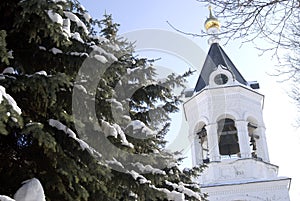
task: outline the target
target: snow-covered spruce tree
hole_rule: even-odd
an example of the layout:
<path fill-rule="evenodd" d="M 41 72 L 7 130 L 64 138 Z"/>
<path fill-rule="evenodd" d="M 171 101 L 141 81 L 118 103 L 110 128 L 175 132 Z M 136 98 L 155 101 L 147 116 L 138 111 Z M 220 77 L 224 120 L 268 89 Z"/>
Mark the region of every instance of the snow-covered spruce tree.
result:
<path fill-rule="evenodd" d="M 155 70 L 152 65 L 152 61 L 134 56 L 134 48 L 125 40 L 117 37 L 118 24 L 113 23 L 110 15 L 105 15 L 103 20 L 92 19 L 86 10 L 75 0 L 14 0 L 0 2 L 0 73 L 0 145 L 0 194 L 12 197 L 23 181 L 37 177 L 43 186 L 47 201 L 81 200 L 198 200 L 203 199 L 199 187 L 190 180 L 200 172 L 201 168 L 181 171 L 178 167 L 179 162 L 174 155 L 163 150 L 165 144 L 164 137 L 169 125 L 169 113 L 178 111 L 179 97 L 172 94 L 172 89 L 183 84 L 184 79 L 189 73 L 182 76 L 169 75 L 164 81 L 155 81 Z M 87 66 L 92 73 L 81 72 L 82 66 Z M 74 101 L 74 94 L 80 95 L 79 102 Z M 109 151 L 113 146 L 118 151 L 113 153 Z M 94 89 L 90 87 L 93 82 L 97 82 Z M 101 143 L 105 139 L 109 140 L 109 144 Z M 95 116 L 92 111 L 90 105 L 94 106 Z M 84 114 L 78 117 L 73 113 Z"/>

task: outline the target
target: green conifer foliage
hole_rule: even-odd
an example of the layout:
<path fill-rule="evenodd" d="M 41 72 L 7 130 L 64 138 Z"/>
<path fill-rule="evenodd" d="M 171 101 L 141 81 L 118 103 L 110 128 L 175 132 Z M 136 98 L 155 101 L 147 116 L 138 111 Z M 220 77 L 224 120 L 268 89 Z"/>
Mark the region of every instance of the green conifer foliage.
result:
<path fill-rule="evenodd" d="M 202 168 L 181 171 L 177 165 L 181 162 L 172 154 L 164 151 L 165 142 L 164 138 L 170 123 L 169 114 L 177 111 L 181 98 L 173 95 L 172 90 L 175 86 L 183 86 L 184 79 L 190 72 L 181 76 L 169 75 L 165 81 L 160 83 L 155 82 L 155 70 L 150 59 L 135 57 L 133 45 L 117 37 L 118 24 L 114 23 L 111 15 L 105 14 L 103 21 L 91 18 L 77 0 L 13 0 L 0 2 L 0 74 L 0 111 L 0 194 L 7 195 L 12 197 L 23 181 L 34 177 L 39 179 L 44 189 L 47 201 L 142 200 L 170 200 L 172 196 L 184 196 L 188 200 L 199 200 L 203 197 L 198 186 L 192 182 L 192 177 L 198 175 Z M 73 112 L 75 107 L 78 113 L 88 111 L 91 103 L 95 105 L 96 117 L 89 113 L 79 120 L 75 118 Z M 120 152 L 104 156 L 109 148 L 99 143 L 105 138 Z M 140 162 L 130 161 L 127 153 L 141 155 L 153 154 Z M 79 72 L 84 62 L 88 62 L 94 75 L 90 76 Z M 133 121 L 156 133 L 147 137 L 145 130 L 134 130 Z M 81 95 L 81 102 L 74 102 L 72 95 L 76 92 Z M 108 131 L 96 129 L 95 124 L 112 129 Z M 96 81 L 96 89 L 91 89 L 89 83 Z M 161 170 L 153 166 L 165 164 Z M 107 68 L 103 68 L 104 64 L 110 64 Z M 156 161 L 159 154 L 161 161 Z"/>

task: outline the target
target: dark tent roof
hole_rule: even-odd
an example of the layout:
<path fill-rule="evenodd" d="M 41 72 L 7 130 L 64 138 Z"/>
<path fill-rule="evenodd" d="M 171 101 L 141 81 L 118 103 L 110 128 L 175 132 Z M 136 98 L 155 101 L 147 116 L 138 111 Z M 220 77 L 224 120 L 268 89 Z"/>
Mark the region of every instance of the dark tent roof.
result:
<path fill-rule="evenodd" d="M 232 62 L 218 43 L 213 43 L 210 48 L 207 56 L 203 66 L 201 72 L 194 90 L 195 91 L 197 92 L 201 90 L 209 84 L 209 77 L 212 72 L 217 69 L 218 66 L 221 65 L 227 68 L 234 76 L 236 80 L 242 84 L 247 85 L 247 82 Z"/>

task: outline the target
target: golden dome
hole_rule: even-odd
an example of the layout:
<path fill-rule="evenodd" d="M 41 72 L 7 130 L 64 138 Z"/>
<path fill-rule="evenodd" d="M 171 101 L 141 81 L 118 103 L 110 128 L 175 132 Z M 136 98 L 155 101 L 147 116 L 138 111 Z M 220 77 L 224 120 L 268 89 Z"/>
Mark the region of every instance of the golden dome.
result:
<path fill-rule="evenodd" d="M 220 29 L 221 24 L 220 24 L 219 20 L 215 17 L 214 17 L 212 13 L 212 9 L 210 5 L 209 8 L 209 10 L 210 14 L 208 19 L 207 17 L 207 20 L 205 22 L 205 26 L 206 30 L 210 29 L 211 28 L 215 28 Z"/>

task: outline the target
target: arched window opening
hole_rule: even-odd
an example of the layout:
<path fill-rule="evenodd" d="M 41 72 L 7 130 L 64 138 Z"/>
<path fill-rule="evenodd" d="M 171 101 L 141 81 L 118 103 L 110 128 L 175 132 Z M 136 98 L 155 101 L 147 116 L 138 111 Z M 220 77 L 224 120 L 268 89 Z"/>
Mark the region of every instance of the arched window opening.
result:
<path fill-rule="evenodd" d="M 251 154 L 253 158 L 257 158 L 257 141 L 259 140 L 259 136 L 255 134 L 255 130 L 257 129 L 257 125 L 253 123 L 249 122 L 248 125 L 248 129 L 249 139 L 251 150 Z"/>
<path fill-rule="evenodd" d="M 209 161 L 209 155 L 208 144 L 207 133 L 205 127 L 205 125 L 198 133 L 197 131 L 198 138 L 199 136 L 200 143 L 202 150 L 202 155 L 203 163 L 208 163 Z"/>
<path fill-rule="evenodd" d="M 235 122 L 231 119 L 226 118 L 219 121 L 218 122 L 218 126 L 219 146 L 219 152 L 221 156 L 225 156 L 234 157 L 234 156 L 238 157 L 240 152 L 239 144 L 238 139 L 237 130 L 235 126 Z"/>

